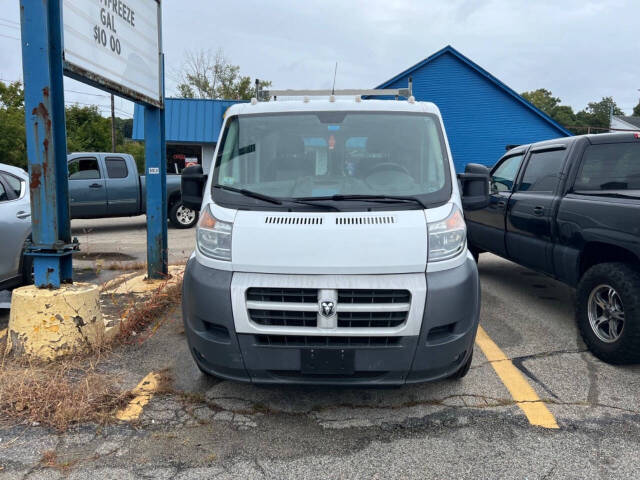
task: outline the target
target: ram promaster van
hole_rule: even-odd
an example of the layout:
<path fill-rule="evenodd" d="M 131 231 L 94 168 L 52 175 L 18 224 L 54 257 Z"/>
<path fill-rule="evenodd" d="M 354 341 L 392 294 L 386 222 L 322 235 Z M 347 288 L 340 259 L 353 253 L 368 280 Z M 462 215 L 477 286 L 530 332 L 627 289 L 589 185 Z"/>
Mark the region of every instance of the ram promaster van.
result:
<path fill-rule="evenodd" d="M 226 113 L 211 172 L 205 177 L 199 165 L 183 171 L 183 201 L 202 212 L 197 227 L 197 248 L 189 260 L 184 277 L 183 314 L 188 345 L 200 370 L 221 378 L 260 383 L 357 384 L 382 385 L 460 378 L 468 372 L 479 318 L 480 295 L 477 265 L 468 250 L 459 185 L 481 193 L 470 197 L 470 203 L 482 203 L 488 195 L 488 177 L 457 179 L 440 112 L 434 104 L 408 100 L 365 100 L 359 95 L 338 99 L 328 92 L 325 97 L 292 101 L 256 102 L 233 105 Z"/>

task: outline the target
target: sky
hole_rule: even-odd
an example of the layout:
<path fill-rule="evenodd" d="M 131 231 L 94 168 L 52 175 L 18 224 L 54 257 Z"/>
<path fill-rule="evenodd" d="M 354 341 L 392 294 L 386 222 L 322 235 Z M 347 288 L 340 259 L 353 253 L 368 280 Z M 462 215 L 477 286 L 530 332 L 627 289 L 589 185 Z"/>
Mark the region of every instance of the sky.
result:
<path fill-rule="evenodd" d="M 640 2 L 636 0 L 385 0 L 246 0 L 242 1 L 196 0 L 163 0 L 163 32 L 168 96 L 174 94 L 186 52 L 222 49 L 227 59 L 240 66 L 242 74 L 272 81 L 273 88 L 330 88 L 335 65 L 338 61 L 336 88 L 372 88 L 447 45 L 452 46 L 518 92 L 545 87 L 576 111 L 585 108 L 587 103 L 611 95 L 627 115 L 640 100 Z M 0 80 L 22 79 L 18 0 L 0 0 Z M 104 114 L 108 113 L 109 97 L 103 92 L 70 79 L 65 79 L 65 99 L 67 103 L 98 104 Z M 116 115 L 130 118 L 134 105 L 125 99 L 116 99 Z"/>

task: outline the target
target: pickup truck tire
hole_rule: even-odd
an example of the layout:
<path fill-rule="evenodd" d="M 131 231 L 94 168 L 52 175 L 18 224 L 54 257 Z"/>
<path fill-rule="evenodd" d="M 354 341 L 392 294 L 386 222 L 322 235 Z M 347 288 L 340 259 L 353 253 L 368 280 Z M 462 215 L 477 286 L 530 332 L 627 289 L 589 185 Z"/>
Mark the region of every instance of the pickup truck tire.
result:
<path fill-rule="evenodd" d="M 596 357 L 610 364 L 628 364 L 640 362 L 640 272 L 626 263 L 601 263 L 592 267 L 585 273 L 579 283 L 576 294 L 576 320 L 583 339 L 588 348 Z"/>
<path fill-rule="evenodd" d="M 169 220 L 173 226 L 179 229 L 183 229 L 192 228 L 198 220 L 198 212 L 187 208 L 183 205 L 181 201 L 176 201 L 171 207 L 169 211 Z"/>

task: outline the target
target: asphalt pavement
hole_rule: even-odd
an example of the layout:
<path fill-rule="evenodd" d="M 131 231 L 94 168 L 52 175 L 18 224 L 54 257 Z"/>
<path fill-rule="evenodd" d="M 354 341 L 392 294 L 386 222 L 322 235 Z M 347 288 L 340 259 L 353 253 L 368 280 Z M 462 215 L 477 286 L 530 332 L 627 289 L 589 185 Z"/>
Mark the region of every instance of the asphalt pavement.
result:
<path fill-rule="evenodd" d="M 61 435 L 36 426 L 0 426 L 0 478 L 81 478 L 104 479 L 152 478 L 204 479 L 215 478 L 527 478 L 640 478 L 640 405 L 640 366 L 616 367 L 601 363 L 584 348 L 573 319 L 574 292 L 564 285 L 492 255 L 483 254 L 479 262 L 483 300 L 481 323 L 483 334 L 476 346 L 471 372 L 464 379 L 390 389 L 257 386 L 209 378 L 200 373 L 189 356 L 179 310 L 169 313 L 153 336 L 141 344 L 114 351 L 104 368 L 120 377 L 124 387 L 132 388 L 151 372 L 167 371 L 172 381 L 170 392 L 153 396 L 137 421 L 103 426 L 81 425 Z M 144 227 L 131 219 L 131 228 L 94 225 L 85 242 L 96 249 L 117 245 L 121 253 L 138 257 L 144 250 Z M 176 258 L 190 253 L 194 231 L 178 231 L 181 240 L 170 245 Z M 54 452 L 56 468 L 42 467 L 42 456 Z"/>

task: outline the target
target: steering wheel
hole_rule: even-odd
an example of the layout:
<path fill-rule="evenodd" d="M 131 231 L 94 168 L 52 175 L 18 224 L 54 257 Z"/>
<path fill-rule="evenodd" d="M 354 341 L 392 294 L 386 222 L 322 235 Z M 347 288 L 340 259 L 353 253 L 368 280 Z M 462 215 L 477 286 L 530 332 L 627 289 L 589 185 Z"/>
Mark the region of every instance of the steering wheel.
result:
<path fill-rule="evenodd" d="M 377 188 L 383 184 L 387 184 L 387 182 L 379 183 L 381 182 L 371 182 L 372 177 L 382 172 L 389 171 L 394 171 L 399 173 L 407 177 L 413 181 L 413 178 L 408 169 L 401 165 L 396 163 L 390 162 L 385 162 L 377 165 L 371 169 L 364 181 L 369 187 L 373 188 Z"/>
<path fill-rule="evenodd" d="M 390 162 L 385 162 L 377 165 L 370 170 L 367 177 L 371 176 L 382 171 L 398 171 L 407 175 L 411 177 L 411 174 L 406 167 L 396 163 Z"/>

